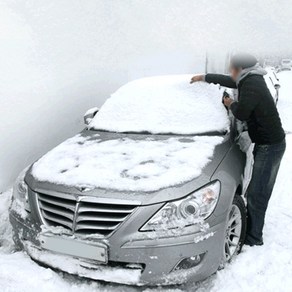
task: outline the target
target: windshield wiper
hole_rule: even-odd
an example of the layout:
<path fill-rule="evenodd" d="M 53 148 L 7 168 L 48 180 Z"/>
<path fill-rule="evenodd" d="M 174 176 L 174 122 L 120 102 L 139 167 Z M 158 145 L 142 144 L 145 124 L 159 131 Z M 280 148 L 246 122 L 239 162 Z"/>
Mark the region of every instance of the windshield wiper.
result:
<path fill-rule="evenodd" d="M 152 133 L 148 131 L 134 132 L 136 131 L 126 131 L 120 132 L 104 130 L 94 129 L 92 128 L 88 130 L 90 130 L 102 132 L 116 133 L 119 134 L 127 134 L 146 135 L 159 135 L 164 136 L 162 135 L 168 136 L 172 136 L 170 135 L 177 136 L 224 136 L 229 132 L 227 131 L 222 131 L 224 132 L 217 131 L 213 131 L 202 133 L 181 134 L 171 132 L 167 133 Z"/>

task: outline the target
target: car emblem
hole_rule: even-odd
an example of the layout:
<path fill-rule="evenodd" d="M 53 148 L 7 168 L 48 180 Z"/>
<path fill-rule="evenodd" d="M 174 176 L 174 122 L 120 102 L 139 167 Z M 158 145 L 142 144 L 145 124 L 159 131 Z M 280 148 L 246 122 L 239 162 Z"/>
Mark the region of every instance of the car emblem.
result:
<path fill-rule="evenodd" d="M 81 192 L 83 193 L 86 192 L 90 191 L 94 189 L 94 186 L 77 186 L 76 188 Z"/>

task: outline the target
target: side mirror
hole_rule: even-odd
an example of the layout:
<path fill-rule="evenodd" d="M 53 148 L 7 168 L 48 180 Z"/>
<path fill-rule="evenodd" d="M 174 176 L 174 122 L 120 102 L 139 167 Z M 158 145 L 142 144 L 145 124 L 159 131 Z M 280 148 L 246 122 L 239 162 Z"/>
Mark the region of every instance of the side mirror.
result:
<path fill-rule="evenodd" d="M 279 85 L 281 84 L 275 84 L 274 87 L 276 90 L 279 90 L 281 86 Z"/>
<path fill-rule="evenodd" d="M 86 112 L 84 115 L 84 121 L 85 125 L 89 125 L 92 120 L 99 110 L 99 108 L 95 107 L 93 108 L 92 108 L 87 111 Z"/>

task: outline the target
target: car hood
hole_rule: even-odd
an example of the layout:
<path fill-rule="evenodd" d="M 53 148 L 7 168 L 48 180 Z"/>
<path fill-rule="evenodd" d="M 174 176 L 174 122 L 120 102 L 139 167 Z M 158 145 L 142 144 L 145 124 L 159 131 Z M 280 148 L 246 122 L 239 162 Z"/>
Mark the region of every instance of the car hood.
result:
<path fill-rule="evenodd" d="M 229 135 L 224 136 L 187 136 L 134 134 L 103 132 L 85 130 L 78 135 L 67 140 L 49 152 L 31 166 L 25 178 L 29 186 L 33 191 L 42 193 L 51 192 L 65 193 L 77 196 L 86 196 L 133 201 L 137 204 L 145 205 L 167 201 L 180 198 L 208 183 L 215 170 L 230 147 Z"/>

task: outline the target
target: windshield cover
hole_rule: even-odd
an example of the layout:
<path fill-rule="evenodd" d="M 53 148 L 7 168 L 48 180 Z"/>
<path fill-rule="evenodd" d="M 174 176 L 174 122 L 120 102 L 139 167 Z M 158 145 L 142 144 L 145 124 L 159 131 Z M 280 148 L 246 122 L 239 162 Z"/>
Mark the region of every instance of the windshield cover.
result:
<path fill-rule="evenodd" d="M 88 127 L 95 130 L 100 130 L 116 132 L 148 132 L 154 134 L 164 134 L 168 133 L 179 134 L 199 134 L 213 132 L 225 132 L 229 130 L 229 121 L 227 112 L 221 102 L 222 94 L 222 90 L 216 85 L 201 82 L 190 85 L 191 75 L 171 75 L 165 76 L 150 77 L 136 80 L 128 83 L 120 88 L 109 98 L 106 101 Z"/>

